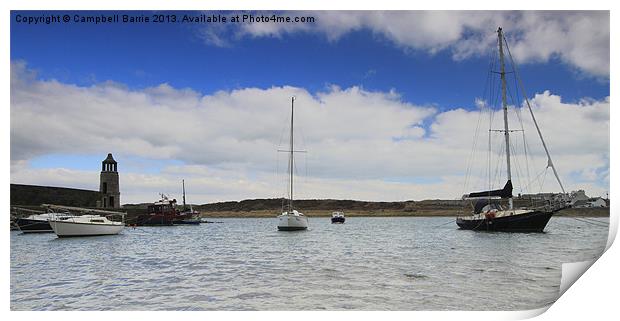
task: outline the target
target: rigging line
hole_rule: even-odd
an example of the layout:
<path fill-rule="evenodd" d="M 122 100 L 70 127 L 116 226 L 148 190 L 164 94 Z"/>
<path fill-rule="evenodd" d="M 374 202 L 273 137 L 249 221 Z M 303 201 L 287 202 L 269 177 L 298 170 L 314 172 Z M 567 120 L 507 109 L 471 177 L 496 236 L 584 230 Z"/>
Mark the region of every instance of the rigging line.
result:
<path fill-rule="evenodd" d="M 469 178 L 471 174 L 471 170 L 473 166 L 473 161 L 479 137 L 480 131 L 480 126 L 483 114 L 481 110 L 478 113 L 478 118 L 472 146 L 468 159 L 464 181 L 461 195 L 465 193 L 467 187 L 469 182 Z M 483 105 L 481 109 L 484 107 Z"/>
<path fill-rule="evenodd" d="M 487 168 L 488 188 L 490 191 L 493 185 L 492 178 L 492 134 L 491 130 L 493 126 L 493 122 L 495 114 L 496 111 L 492 108 L 490 108 L 489 125 L 488 151 Z"/>
<path fill-rule="evenodd" d="M 581 222 L 589 224 L 600 227 L 608 228 L 609 226 L 606 224 L 600 224 L 589 221 L 584 220 L 574 217 L 568 217 L 574 219 Z"/>
<path fill-rule="evenodd" d="M 489 68 L 487 74 L 483 91 L 482 100 L 483 105 L 481 106 L 478 114 L 478 118 L 474 135 L 472 146 L 468 160 L 466 170 L 465 177 L 461 194 L 464 194 L 468 186 L 470 176 L 473 165 L 474 158 L 477 147 L 478 141 L 480 134 L 480 126 L 484 109 L 487 107 L 487 99 L 486 101 L 487 89 L 491 88 L 489 84 L 493 77 L 491 72 L 493 67 L 493 59 L 489 59 Z M 488 55 L 490 56 L 494 53 L 492 52 Z"/>
<path fill-rule="evenodd" d="M 453 218 L 451 219 L 450 220 L 450 221 L 434 226 L 433 228 L 435 228 L 447 225 L 448 224 L 452 223 L 456 221 L 457 220 Z"/>
<path fill-rule="evenodd" d="M 520 77 L 519 78 L 518 69 L 515 64 L 506 40 L 504 39 L 505 44 L 506 42 L 506 46 L 510 59 L 511 63 L 513 66 L 515 73 L 515 77 L 517 77 L 519 83 L 529 111 L 540 138 L 543 146 L 547 155 L 548 163 L 547 167 L 552 167 L 553 172 L 556 179 L 561 188 L 562 192 L 566 193 L 562 183 L 560 179 L 554 164 L 553 163 L 550 154 L 543 137 L 542 134 L 532 110 L 525 88 Z"/>
<path fill-rule="evenodd" d="M 542 170 L 541 171 L 533 180 L 529 181 L 527 185 L 526 186 L 527 190 L 529 190 L 529 187 L 536 181 L 540 184 L 540 179 L 539 181 L 540 176 L 544 174 L 544 173 L 547 169 L 546 168 Z"/>
<path fill-rule="evenodd" d="M 521 112 L 521 108 L 515 108 L 515 109 L 521 128 L 524 153 L 526 172 L 527 177 L 526 181 L 529 182 L 531 178 L 529 167 L 528 147 L 526 138 L 525 133 Z"/>
<path fill-rule="evenodd" d="M 495 168 L 495 173 L 493 176 L 495 184 L 501 184 L 501 175 L 500 173 L 502 168 L 501 167 L 502 162 L 505 149 L 504 148 L 504 143 L 501 139 L 498 144 L 499 148 L 498 149 L 502 152 L 497 159 L 497 162 Z M 493 185 L 492 184 L 489 186 L 489 190 L 491 190 Z"/>
<path fill-rule="evenodd" d="M 541 185 L 540 184 L 540 188 L 538 192 L 541 193 L 543 189 L 545 180 L 546 180 L 546 176 L 548 171 L 548 167 L 547 167 L 544 172 L 544 174 Z"/>
<path fill-rule="evenodd" d="M 510 87 L 506 86 L 507 91 L 509 98 L 510 96 L 510 101 L 512 101 L 512 105 L 515 106 L 517 105 L 516 102 L 515 98 L 512 95 L 512 91 L 511 93 Z"/>
<path fill-rule="evenodd" d="M 513 157 L 515 167 L 516 171 L 516 179 L 515 184 L 516 182 L 521 191 L 522 192 L 523 192 L 521 179 L 522 173 L 520 167 L 519 158 L 517 157 Z M 514 151 L 516 151 L 516 144 L 512 141 L 510 141 L 511 149 Z"/>
<path fill-rule="evenodd" d="M 608 225 L 609 224 L 608 222 L 600 221 L 593 217 L 580 217 L 581 219 L 588 220 L 602 224 Z"/>

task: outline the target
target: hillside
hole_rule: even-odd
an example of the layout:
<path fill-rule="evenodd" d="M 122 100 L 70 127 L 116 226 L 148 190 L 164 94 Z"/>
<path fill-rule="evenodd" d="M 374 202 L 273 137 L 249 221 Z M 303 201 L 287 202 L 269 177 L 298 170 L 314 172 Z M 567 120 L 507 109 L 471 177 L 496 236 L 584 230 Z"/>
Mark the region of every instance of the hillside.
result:
<path fill-rule="evenodd" d="M 387 202 L 377 202 L 349 200 L 321 199 L 295 200 L 295 208 L 310 216 L 329 216 L 334 211 L 344 211 L 347 216 L 446 216 L 467 215 L 471 210 L 469 201 L 456 200 L 434 200 Z M 100 193 L 96 191 L 69 188 L 15 184 L 11 184 L 11 206 L 18 206 L 37 207 L 44 203 L 83 207 L 96 207 Z M 284 199 L 253 199 L 249 200 L 220 202 L 197 205 L 193 205 L 193 208 L 201 212 L 203 217 L 275 217 L 283 209 Z M 559 212 L 557 216 L 609 216 L 609 208 L 600 208 L 596 209 L 567 209 Z M 140 204 L 123 204 L 123 211 L 128 212 L 128 219 L 139 214 L 146 213 L 146 207 L 151 203 L 142 203 Z M 529 201 L 515 199 L 515 206 L 528 205 Z"/>

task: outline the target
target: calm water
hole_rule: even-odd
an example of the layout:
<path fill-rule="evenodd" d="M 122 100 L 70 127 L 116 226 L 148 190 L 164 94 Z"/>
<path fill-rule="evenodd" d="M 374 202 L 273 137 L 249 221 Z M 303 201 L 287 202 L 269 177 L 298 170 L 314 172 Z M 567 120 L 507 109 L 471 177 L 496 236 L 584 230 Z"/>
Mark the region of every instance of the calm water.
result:
<path fill-rule="evenodd" d="M 561 273 L 561 263 L 591 259 L 601 254 L 607 239 L 607 229 L 567 218 L 552 218 L 544 233 L 513 234 L 509 233 L 486 233 L 457 230 L 455 223 L 439 226 L 451 220 L 447 218 L 348 218 L 345 225 L 332 225 L 328 218 L 310 218 L 310 230 L 301 232 L 277 232 L 274 219 L 216 219 L 224 223 L 193 226 L 127 228 L 122 235 L 85 238 L 58 239 L 54 234 L 26 235 L 11 231 L 11 310 L 365 310 L 475 310 L 488 309 L 505 310 L 538 308 L 557 299 Z M 606 223 L 609 219 L 597 219 Z"/>

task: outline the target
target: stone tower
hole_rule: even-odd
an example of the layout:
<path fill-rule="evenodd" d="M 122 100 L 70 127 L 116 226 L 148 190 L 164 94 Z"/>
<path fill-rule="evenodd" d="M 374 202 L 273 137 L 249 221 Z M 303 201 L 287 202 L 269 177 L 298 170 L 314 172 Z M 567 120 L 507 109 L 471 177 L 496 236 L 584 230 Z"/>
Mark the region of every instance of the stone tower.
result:
<path fill-rule="evenodd" d="M 104 208 L 120 208 L 120 200 L 119 177 L 117 170 L 117 162 L 113 158 L 112 154 L 109 153 L 106 159 L 102 161 L 102 170 L 100 176 L 100 186 L 101 200 L 100 205 Z"/>

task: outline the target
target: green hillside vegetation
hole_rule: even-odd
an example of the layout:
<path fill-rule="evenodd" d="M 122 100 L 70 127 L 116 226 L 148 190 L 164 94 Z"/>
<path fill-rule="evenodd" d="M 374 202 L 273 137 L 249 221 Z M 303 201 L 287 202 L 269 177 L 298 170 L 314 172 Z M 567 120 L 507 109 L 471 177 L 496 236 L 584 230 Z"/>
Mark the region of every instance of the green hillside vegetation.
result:
<path fill-rule="evenodd" d="M 343 211 L 347 217 L 362 216 L 440 216 L 453 217 L 459 215 L 468 215 L 471 211 L 470 201 L 454 200 L 434 200 L 387 202 L 376 202 L 352 200 L 318 199 L 295 200 L 295 208 L 309 216 L 330 216 L 333 211 Z M 43 186 L 11 184 L 11 206 L 17 206 L 37 208 L 43 203 L 82 207 L 95 207 L 100 197 L 100 192 L 79 189 Z M 203 217 L 275 217 L 280 213 L 285 203 L 285 199 L 256 199 L 237 201 L 218 202 L 199 205 L 192 205 L 194 209 L 199 211 Z M 590 208 L 588 209 L 565 209 L 555 215 L 561 216 L 586 216 L 609 217 L 609 208 Z M 129 222 L 137 215 L 146 213 L 147 206 L 151 203 L 142 203 L 138 204 L 124 204 L 122 210 L 128 214 L 127 218 Z M 515 206 L 527 206 L 530 201 L 515 198 Z"/>

